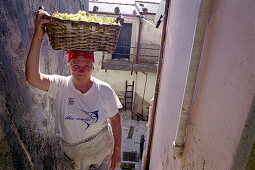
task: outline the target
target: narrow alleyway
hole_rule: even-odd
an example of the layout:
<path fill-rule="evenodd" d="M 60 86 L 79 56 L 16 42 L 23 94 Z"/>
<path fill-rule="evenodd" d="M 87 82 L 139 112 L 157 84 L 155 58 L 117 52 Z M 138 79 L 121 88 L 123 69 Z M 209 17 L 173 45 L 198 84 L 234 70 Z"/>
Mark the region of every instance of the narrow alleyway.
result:
<path fill-rule="evenodd" d="M 139 157 L 140 153 L 139 154 L 140 148 L 140 144 L 139 146 L 141 135 L 144 135 L 146 140 L 147 132 L 147 127 L 146 125 L 147 121 L 141 121 L 131 120 L 131 111 L 127 110 L 129 111 L 120 111 L 120 113 L 122 120 L 122 162 L 135 164 L 135 169 L 133 170 L 141 170 L 141 165 L 142 161 Z M 123 160 L 123 152 L 128 152 L 137 153 L 137 158 L 138 158 L 137 162 L 135 161 L 127 161 Z M 134 127 L 132 137 L 130 137 L 130 127 Z M 145 141 L 144 145 L 144 149 L 145 149 L 146 143 L 148 141 Z M 121 168 L 117 169 L 120 170 L 121 170 Z"/>

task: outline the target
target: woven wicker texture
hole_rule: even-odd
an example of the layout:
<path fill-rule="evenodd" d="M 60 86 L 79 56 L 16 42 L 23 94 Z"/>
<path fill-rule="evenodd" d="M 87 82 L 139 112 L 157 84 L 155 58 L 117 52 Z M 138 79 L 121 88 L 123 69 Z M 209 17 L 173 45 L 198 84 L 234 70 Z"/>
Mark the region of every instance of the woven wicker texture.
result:
<path fill-rule="evenodd" d="M 69 50 L 92 51 L 108 51 L 109 53 L 113 53 L 116 47 L 121 27 L 121 25 L 113 25 L 94 23 L 96 22 L 77 21 L 65 20 L 50 16 L 45 15 L 44 18 L 49 20 L 52 22 L 46 24 L 46 28 L 50 43 L 53 49 L 58 50 Z"/>

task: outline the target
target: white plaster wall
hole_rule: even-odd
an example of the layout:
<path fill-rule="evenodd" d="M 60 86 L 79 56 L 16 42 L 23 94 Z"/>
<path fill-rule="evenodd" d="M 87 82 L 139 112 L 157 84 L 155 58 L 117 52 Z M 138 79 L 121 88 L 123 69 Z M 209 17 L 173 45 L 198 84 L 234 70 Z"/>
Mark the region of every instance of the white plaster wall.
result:
<path fill-rule="evenodd" d="M 144 104 L 148 103 L 153 97 L 154 96 L 156 80 L 156 73 L 152 72 L 145 73 L 141 72 L 138 72 L 136 75 L 137 80 L 136 83 L 136 93 L 142 98 L 144 98 L 145 101 Z M 143 111 L 143 114 L 147 115 L 148 111 L 149 110 L 145 107 L 149 105 L 144 105 L 143 110 L 140 109 L 142 108 L 138 108 L 137 112 L 138 112 L 142 114 Z M 140 100 L 138 101 L 138 105 L 142 105 L 142 99 Z M 147 75 L 147 82 L 146 79 L 146 73 Z"/>
<path fill-rule="evenodd" d="M 254 1 L 228 0 L 223 1 L 213 0 L 212 12 L 208 29 L 208 35 L 205 44 L 205 50 L 202 59 L 196 93 L 194 100 L 185 148 L 184 154 L 182 160 L 174 160 L 172 152 L 172 143 L 175 137 L 178 119 L 180 111 L 191 48 L 196 19 L 199 8 L 199 0 L 194 1 L 182 0 L 178 1 L 171 1 L 171 6 L 168 21 L 166 40 L 166 44 L 160 89 L 156 114 L 154 134 L 152 144 L 152 152 L 150 164 L 150 170 L 189 170 L 196 169 L 217 170 L 230 169 L 232 164 L 234 154 L 242 132 L 255 90 L 255 71 L 254 67 L 255 63 L 254 32 L 254 13 L 255 5 Z"/>
<path fill-rule="evenodd" d="M 142 19 L 142 24 L 141 39 L 141 43 L 144 44 L 161 44 L 161 39 L 162 33 L 163 23 L 161 23 L 159 28 L 157 28 L 153 25 L 143 20 Z M 152 16 L 146 16 L 146 18 L 145 19 L 154 24 L 154 15 L 150 15 Z"/>
<path fill-rule="evenodd" d="M 134 74 L 131 75 L 131 71 L 127 71 L 111 70 L 107 70 L 106 73 L 104 69 L 101 69 L 102 61 L 102 57 L 103 53 L 101 52 L 96 52 L 95 55 L 95 66 L 93 74 L 93 76 L 97 78 L 110 84 L 111 86 L 115 91 L 118 95 L 124 95 L 123 92 L 125 91 L 125 87 L 126 81 L 127 80 L 129 84 L 132 84 L 132 82 L 134 79 Z"/>
<path fill-rule="evenodd" d="M 172 156 L 172 148 L 171 150 L 172 142 L 174 141 L 178 118 L 181 105 L 185 82 L 192 44 L 193 35 L 195 27 L 195 19 L 197 15 L 199 7 L 199 0 L 195 1 L 182 0 L 180 1 L 172 1 L 170 8 L 170 12 L 168 15 L 168 24 L 167 28 L 164 61 L 162 72 L 160 88 L 160 94 L 158 100 L 158 104 L 156 112 L 156 116 L 154 134 L 152 144 L 152 149 L 150 165 L 151 170 L 179 169 L 176 164 L 181 162 L 179 160 L 173 161 Z"/>
<path fill-rule="evenodd" d="M 137 75 L 137 79 L 140 81 L 137 81 L 136 88 L 137 94 L 139 94 L 141 96 L 145 95 L 144 96 L 144 98 L 148 101 L 152 100 L 151 99 L 154 95 L 156 80 L 156 73 L 152 72 L 145 73 L 141 72 L 138 72 Z M 146 81 L 146 73 L 147 75 L 147 84 Z M 145 92 L 144 94 L 144 90 L 145 88 Z"/>

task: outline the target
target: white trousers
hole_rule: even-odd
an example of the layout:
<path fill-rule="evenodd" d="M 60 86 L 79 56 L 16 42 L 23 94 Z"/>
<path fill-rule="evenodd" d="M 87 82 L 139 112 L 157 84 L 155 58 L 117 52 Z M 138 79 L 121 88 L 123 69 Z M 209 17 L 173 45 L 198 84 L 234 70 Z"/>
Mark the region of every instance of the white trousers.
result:
<path fill-rule="evenodd" d="M 62 143 L 62 149 L 65 154 L 72 160 L 74 161 L 75 166 L 75 170 L 110 170 L 112 151 L 113 153 L 114 140 L 111 128 L 109 125 L 108 128 L 104 128 L 93 140 L 77 145 L 72 146 Z"/>

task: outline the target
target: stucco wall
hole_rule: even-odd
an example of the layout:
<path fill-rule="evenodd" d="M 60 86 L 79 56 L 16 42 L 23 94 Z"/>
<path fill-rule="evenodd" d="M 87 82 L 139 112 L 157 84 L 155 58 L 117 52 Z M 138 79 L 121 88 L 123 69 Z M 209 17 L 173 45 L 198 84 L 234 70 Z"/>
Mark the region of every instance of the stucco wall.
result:
<path fill-rule="evenodd" d="M 182 160 L 174 160 L 171 147 L 175 137 L 178 119 L 181 106 L 183 93 L 195 26 L 197 16 L 199 8 L 199 0 L 193 1 L 182 0 L 178 1 L 171 1 L 171 6 L 168 21 L 166 44 L 160 89 L 156 114 L 155 129 L 152 144 L 152 152 L 150 164 L 150 169 L 155 170 L 180 169 L 184 170 L 199 169 L 214 170 L 231 169 L 233 158 L 243 130 L 255 90 L 255 72 L 254 67 L 255 63 L 254 34 L 254 24 L 252 16 L 254 16 L 255 2 L 248 0 L 244 1 L 238 0 L 233 1 L 229 0 L 224 1 L 214 0 L 212 6 L 212 11 L 210 21 L 208 27 L 208 33 L 206 41 L 199 74 L 199 79 L 193 104 L 184 153 Z"/>
<path fill-rule="evenodd" d="M 141 39 L 141 43 L 144 44 L 160 44 L 161 42 L 161 38 L 162 28 L 163 24 L 161 23 L 158 29 L 157 27 L 156 29 L 155 25 L 154 21 L 155 15 L 149 15 L 144 18 L 149 22 L 142 20 L 142 24 Z M 152 25 L 153 23 L 154 25 Z"/>
<path fill-rule="evenodd" d="M 150 106 L 149 101 L 153 98 L 155 89 L 156 79 L 156 73 L 152 72 L 145 73 L 141 72 L 138 72 L 137 75 L 136 89 L 136 93 L 139 97 L 136 98 L 136 107 L 137 112 L 143 114 L 144 118 L 147 119 L 148 113 L 148 108 L 146 107 Z"/>
<path fill-rule="evenodd" d="M 93 75 L 94 76 L 97 78 L 110 84 L 112 88 L 113 88 L 118 95 L 124 95 L 125 89 L 126 79 L 128 82 L 128 84 L 132 84 L 132 82 L 135 78 L 135 73 L 131 74 L 131 71 L 110 70 L 105 71 L 104 69 L 101 69 L 102 63 L 103 53 L 101 52 L 96 52 L 95 55 L 95 66 L 94 70 Z"/>
<path fill-rule="evenodd" d="M 59 157 L 57 140 L 55 138 L 55 125 L 53 117 L 52 101 L 45 95 L 29 85 L 25 80 L 24 72 L 25 70 L 25 62 L 34 28 L 34 12 L 42 4 L 49 13 L 56 11 L 63 12 L 76 12 L 80 9 L 88 8 L 88 4 L 84 4 L 79 0 L 49 0 L 39 1 L 17 0 L 11 1 L 0 1 L 0 47 L 1 51 L 0 56 L 0 87 L 1 97 L 6 101 L 5 105 L 20 134 L 23 141 L 32 157 L 32 160 L 38 169 L 53 169 Z M 30 169 L 26 159 L 24 153 L 11 129 L 9 120 L 2 110 L 0 110 L 1 124 L 1 136 L 5 137 L 4 140 L 8 145 L 10 150 L 7 154 L 11 155 L 8 161 L 12 162 L 14 168 L 23 169 Z M 46 36 L 41 49 L 40 67 L 42 72 L 48 74 L 66 74 L 66 70 L 65 63 L 63 59 L 64 51 L 54 51 L 49 44 Z M 12 169 L 2 164 L 0 164 L 1 169 Z M 1 160 L 3 157 L 2 150 L 0 150 Z"/>

